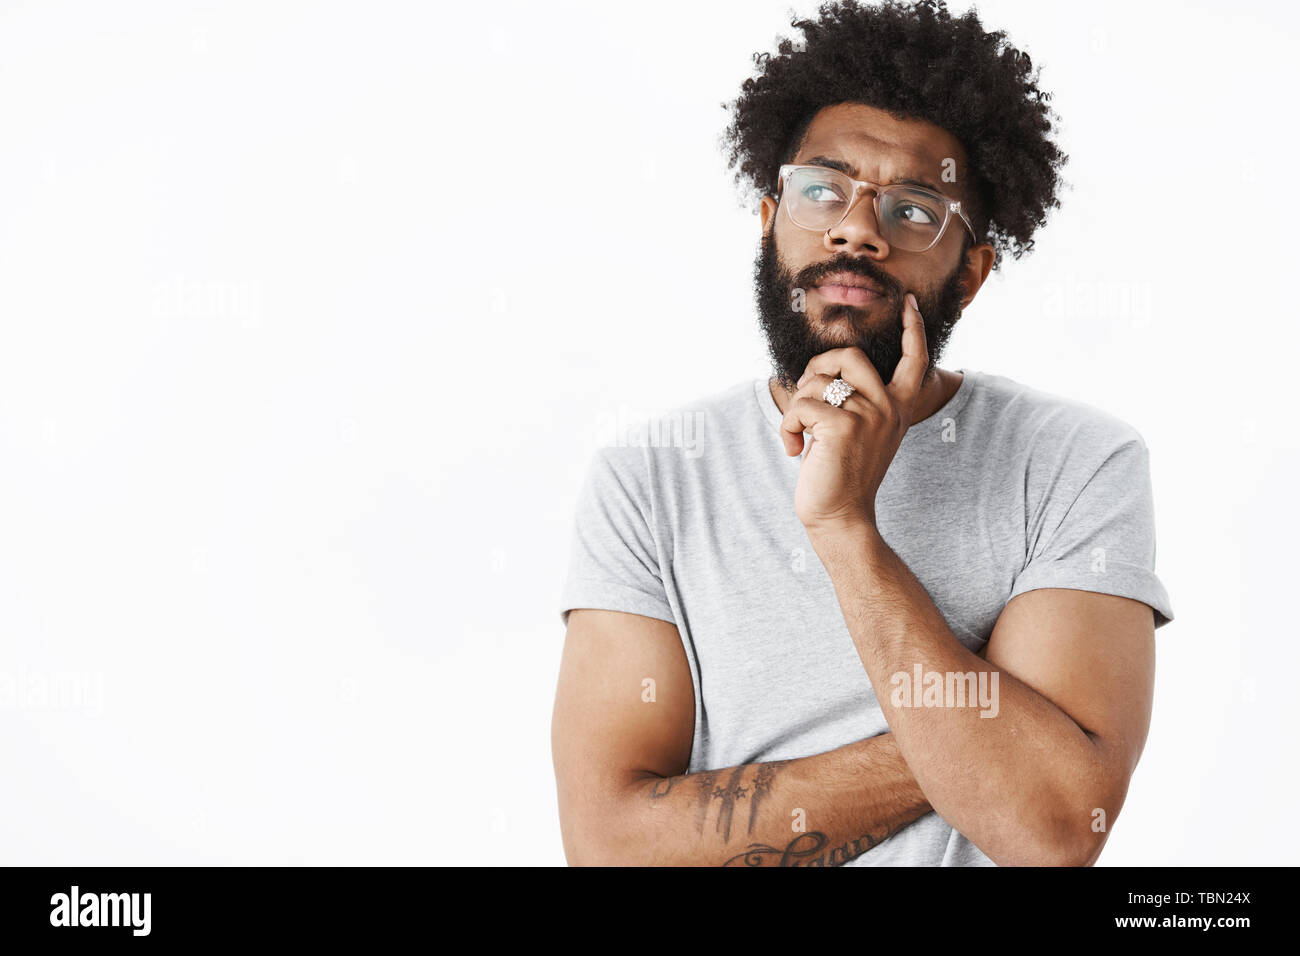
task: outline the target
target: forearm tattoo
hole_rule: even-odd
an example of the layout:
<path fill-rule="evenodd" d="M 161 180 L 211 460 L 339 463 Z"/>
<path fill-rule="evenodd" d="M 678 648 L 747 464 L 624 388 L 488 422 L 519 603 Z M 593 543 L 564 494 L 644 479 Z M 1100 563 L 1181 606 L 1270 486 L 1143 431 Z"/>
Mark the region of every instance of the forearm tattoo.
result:
<path fill-rule="evenodd" d="M 841 866 L 862 855 L 890 836 L 895 831 L 886 825 L 878 836 L 867 833 L 833 848 L 828 854 L 824 851 L 830 841 L 824 832 L 816 831 L 798 834 L 782 849 L 756 843 L 752 844 L 743 852 L 724 861 L 722 866 L 751 866 L 810 867 Z"/>
<path fill-rule="evenodd" d="M 662 778 L 654 783 L 649 792 L 650 800 L 659 800 L 669 795 L 680 782 L 689 781 L 695 785 L 697 826 L 701 836 L 705 831 L 711 808 L 716 805 L 718 810 L 713 830 L 722 836 L 724 842 L 730 839 L 737 806 L 742 801 L 749 800 L 747 832 L 751 834 L 757 824 L 760 807 L 773 788 L 773 783 L 783 767 L 791 760 L 776 760 L 762 763 L 742 765 L 732 769 L 723 782 L 722 776 L 725 771 L 704 771 L 694 774 Z M 746 776 L 752 773 L 751 779 L 746 784 Z"/>
<path fill-rule="evenodd" d="M 729 772 L 712 770 L 663 778 L 655 781 L 648 794 L 651 800 L 664 799 L 683 781 L 694 784 L 698 833 L 704 834 L 711 808 L 717 804 L 718 813 L 714 823 L 714 832 L 720 834 L 724 843 L 730 840 L 736 807 L 743 800 L 749 799 L 747 834 L 752 834 L 758 825 L 761 804 L 769 800 L 776 779 L 791 760 L 776 760 L 767 762 L 737 766 Z M 841 866 L 866 853 L 900 829 L 896 827 L 884 826 L 875 834 L 868 832 L 827 850 L 831 839 L 822 831 L 797 833 L 783 848 L 752 842 L 744 852 L 728 857 L 721 866 L 775 866 L 792 867 Z M 752 770 L 748 785 L 744 781 Z"/>

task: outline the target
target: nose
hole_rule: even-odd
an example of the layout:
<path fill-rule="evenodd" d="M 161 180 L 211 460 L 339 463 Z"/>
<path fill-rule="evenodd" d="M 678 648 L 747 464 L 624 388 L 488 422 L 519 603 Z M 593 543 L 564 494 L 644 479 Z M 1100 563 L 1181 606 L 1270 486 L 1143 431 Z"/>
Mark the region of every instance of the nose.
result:
<path fill-rule="evenodd" d="M 861 250 L 872 258 L 883 259 L 889 254 L 889 246 L 881 234 L 876 209 L 877 191 L 869 187 L 859 187 L 841 221 L 825 233 L 823 242 L 828 251 L 841 252 L 846 245 L 853 251 Z"/>

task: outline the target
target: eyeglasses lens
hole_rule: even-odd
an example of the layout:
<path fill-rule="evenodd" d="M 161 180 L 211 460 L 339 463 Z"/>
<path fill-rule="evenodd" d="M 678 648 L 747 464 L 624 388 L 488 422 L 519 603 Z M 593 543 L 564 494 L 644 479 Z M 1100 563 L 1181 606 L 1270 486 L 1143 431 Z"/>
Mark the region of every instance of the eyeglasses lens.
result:
<path fill-rule="evenodd" d="M 907 251 L 924 251 L 932 245 L 942 230 L 947 214 L 945 202 L 941 198 L 924 191 L 905 186 L 894 186 L 883 189 L 879 204 L 879 227 L 883 238 L 891 245 Z M 786 184 L 785 197 L 791 219 L 800 227 L 823 232 L 837 225 L 844 216 L 852 197 L 853 182 L 846 176 L 833 170 L 813 169 L 798 169 L 791 173 Z"/>

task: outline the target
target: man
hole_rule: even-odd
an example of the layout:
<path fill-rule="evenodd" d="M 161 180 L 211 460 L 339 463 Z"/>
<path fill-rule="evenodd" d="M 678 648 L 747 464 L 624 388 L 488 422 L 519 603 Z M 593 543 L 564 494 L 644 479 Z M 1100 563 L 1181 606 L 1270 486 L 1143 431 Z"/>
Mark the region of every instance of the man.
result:
<path fill-rule="evenodd" d="M 969 14 L 953 19 L 942 4 L 864 6 L 834 2 L 801 26 L 805 43 L 784 42 L 734 104 L 731 159 L 762 196 L 756 295 L 776 374 L 720 392 L 700 405 L 697 453 L 668 441 L 600 450 L 582 493 L 562 609 L 568 628 L 551 730 L 565 855 L 573 864 L 871 865 L 1091 865 L 1121 808 L 1148 730 L 1154 677 L 1154 631 L 1174 615 L 1154 568 L 1153 506 L 1145 441 L 1123 420 L 994 374 L 936 367 L 950 330 L 1006 250 L 1019 258 L 1055 200 L 1062 155 L 1047 137 L 1052 124 L 1027 58 Z"/>

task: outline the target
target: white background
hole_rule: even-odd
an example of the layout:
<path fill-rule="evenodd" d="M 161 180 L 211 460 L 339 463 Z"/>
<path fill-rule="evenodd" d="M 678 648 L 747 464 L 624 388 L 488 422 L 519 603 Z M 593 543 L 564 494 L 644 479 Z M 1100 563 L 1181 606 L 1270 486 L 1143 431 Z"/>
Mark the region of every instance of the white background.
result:
<path fill-rule="evenodd" d="M 786 2 L 339 4 L 6 3 L 0 28 L 0 856 L 18 864 L 563 863 L 549 750 L 550 713 L 563 635 L 558 613 L 575 494 L 607 422 L 673 407 L 767 371 L 749 286 L 759 220 L 740 203 L 717 141 L 754 54 L 791 32 Z M 980 15 L 1031 54 L 1060 116 L 1070 189 L 1032 254 L 991 278 L 958 327 L 942 365 L 987 370 L 1115 412 L 1140 430 L 1151 449 L 1158 529 L 1157 568 L 1177 615 L 1158 635 L 1158 681 L 1151 737 L 1101 864 L 1295 863 L 1295 557 L 1297 477 L 1294 163 L 1297 14 L 1285 3 L 1123 3 L 985 2 Z"/>

